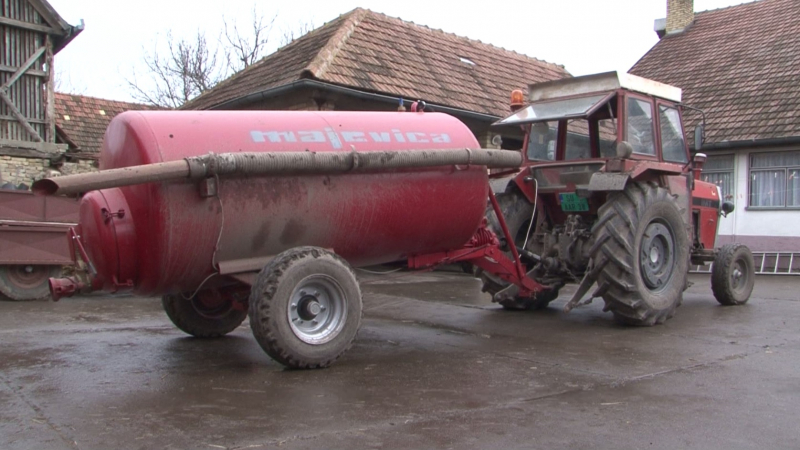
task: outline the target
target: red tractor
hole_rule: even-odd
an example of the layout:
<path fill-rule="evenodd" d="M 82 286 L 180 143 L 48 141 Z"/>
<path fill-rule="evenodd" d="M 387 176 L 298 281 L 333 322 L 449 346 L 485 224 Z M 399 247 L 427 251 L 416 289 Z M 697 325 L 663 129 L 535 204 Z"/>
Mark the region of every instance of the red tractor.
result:
<path fill-rule="evenodd" d="M 754 265 L 750 249 L 737 243 L 714 249 L 719 218 L 733 211 L 733 203 L 723 202 L 717 185 L 699 180 L 705 155 L 689 153 L 682 123 L 681 89 L 631 75 L 612 72 L 531 85 L 530 102 L 496 125 L 521 126 L 525 130 L 523 170 L 510 177 L 507 172 L 494 175 L 497 199 L 516 248 L 525 263 L 529 276 L 549 288 L 532 296 L 518 295 L 517 288 L 491 273 L 479 270 L 485 288 L 506 310 L 542 309 L 558 296 L 559 288 L 572 281 L 581 285 L 565 309 L 570 311 L 596 283 L 592 298 L 601 297 L 618 322 L 634 325 L 654 325 L 670 318 L 681 303 L 690 265 L 700 265 L 713 261 L 712 288 L 716 299 L 723 305 L 743 304 L 748 300 L 754 284 Z M 699 150 L 702 139 L 702 126 L 695 130 L 695 150 Z M 501 228 L 493 211 L 489 217 L 498 235 Z M 504 249 L 511 249 L 511 242 L 501 242 Z"/>

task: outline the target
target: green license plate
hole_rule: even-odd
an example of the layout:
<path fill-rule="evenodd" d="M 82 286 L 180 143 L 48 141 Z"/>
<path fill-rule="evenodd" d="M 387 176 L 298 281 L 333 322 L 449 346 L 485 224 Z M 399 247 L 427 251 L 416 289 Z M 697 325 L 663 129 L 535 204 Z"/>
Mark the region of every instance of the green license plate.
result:
<path fill-rule="evenodd" d="M 568 212 L 582 212 L 589 211 L 589 206 L 587 198 L 580 197 L 574 193 L 562 193 L 558 195 L 560 195 L 561 207 L 563 211 Z"/>

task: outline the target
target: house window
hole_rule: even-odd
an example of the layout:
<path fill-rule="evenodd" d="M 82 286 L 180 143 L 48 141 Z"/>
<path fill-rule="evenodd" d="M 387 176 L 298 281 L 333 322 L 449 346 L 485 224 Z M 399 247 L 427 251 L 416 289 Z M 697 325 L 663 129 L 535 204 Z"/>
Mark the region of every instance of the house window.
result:
<path fill-rule="evenodd" d="M 705 181 L 716 184 L 720 189 L 723 200 L 733 200 L 734 196 L 733 173 L 734 175 L 734 155 L 731 154 L 727 155 L 719 155 L 709 156 L 704 166 L 701 178 Z"/>
<path fill-rule="evenodd" d="M 800 151 L 756 153 L 750 154 L 750 207 L 770 207 L 775 208 L 800 207 Z"/>

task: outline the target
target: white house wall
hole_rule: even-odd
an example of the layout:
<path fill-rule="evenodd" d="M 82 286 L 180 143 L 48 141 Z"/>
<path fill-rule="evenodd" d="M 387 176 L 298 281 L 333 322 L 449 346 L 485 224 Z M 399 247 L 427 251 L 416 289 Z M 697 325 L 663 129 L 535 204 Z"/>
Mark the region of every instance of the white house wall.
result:
<path fill-rule="evenodd" d="M 796 209 L 770 210 L 756 210 L 748 208 L 749 198 L 749 154 L 757 150 L 748 149 L 737 151 L 734 160 L 735 183 L 733 190 L 734 194 L 735 212 L 720 220 L 718 245 L 734 242 L 738 242 L 746 245 L 754 251 L 787 251 L 800 252 L 800 210 Z M 766 151 L 772 152 L 783 150 L 797 150 L 788 148 L 780 149 L 772 148 Z M 732 153 L 722 151 L 718 152 L 708 152 L 712 155 Z"/>

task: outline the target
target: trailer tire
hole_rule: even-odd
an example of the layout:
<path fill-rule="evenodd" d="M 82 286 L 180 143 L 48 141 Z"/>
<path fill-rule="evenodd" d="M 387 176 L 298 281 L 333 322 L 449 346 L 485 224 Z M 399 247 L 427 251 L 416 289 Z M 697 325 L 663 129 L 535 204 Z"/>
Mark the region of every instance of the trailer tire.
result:
<path fill-rule="evenodd" d="M 748 301 L 753 289 L 755 280 L 755 273 L 753 256 L 749 248 L 741 244 L 735 243 L 723 246 L 718 252 L 713 262 L 711 281 L 712 292 L 719 303 L 727 306 L 744 304 Z"/>
<path fill-rule="evenodd" d="M 61 266 L 47 265 L 5 265 L 0 267 L 0 293 L 7 298 L 13 301 L 31 301 L 48 299 L 50 295 L 48 279 L 52 277 L 58 277 L 61 273 Z"/>
<path fill-rule="evenodd" d="M 251 292 L 250 301 L 250 324 L 255 338 L 264 351 L 279 363 L 294 369 L 324 368 L 330 365 L 351 347 L 360 327 L 362 316 L 362 295 L 355 273 L 348 263 L 336 254 L 321 248 L 313 247 L 298 247 L 279 254 L 261 271 Z"/>
<path fill-rule="evenodd" d="M 162 297 L 162 305 L 168 317 L 177 328 L 186 333 L 198 338 L 218 338 L 231 332 L 241 325 L 247 316 L 247 308 L 238 306 L 234 302 L 232 297 L 212 305 L 204 301 L 202 296 L 211 295 L 206 291 L 202 291 L 190 299 L 185 298 L 180 294 L 169 294 Z"/>
<path fill-rule="evenodd" d="M 606 203 L 599 209 L 597 221 L 591 230 L 596 240 L 590 251 L 594 264 L 598 268 L 597 284 L 605 303 L 605 309 L 612 312 L 616 321 L 625 325 L 648 326 L 662 323 L 674 315 L 676 308 L 680 306 L 688 272 L 689 256 L 689 239 L 684 217 L 686 211 L 677 204 L 677 197 L 670 194 L 667 190 L 652 183 L 631 183 L 623 191 L 610 194 Z"/>

